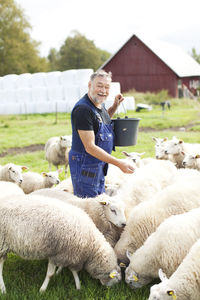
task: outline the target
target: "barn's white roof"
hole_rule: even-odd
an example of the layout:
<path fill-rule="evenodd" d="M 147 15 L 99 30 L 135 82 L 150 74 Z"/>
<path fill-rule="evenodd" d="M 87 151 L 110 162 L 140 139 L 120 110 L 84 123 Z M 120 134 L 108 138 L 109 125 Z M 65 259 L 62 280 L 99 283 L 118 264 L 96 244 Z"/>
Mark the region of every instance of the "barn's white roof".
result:
<path fill-rule="evenodd" d="M 135 35 L 133 35 L 118 51 L 105 62 L 101 68 L 103 68 L 123 47 L 133 36 L 135 36 L 141 40 L 147 47 L 165 63 L 172 71 L 176 73 L 178 77 L 183 77 L 200 76 L 200 64 L 195 61 L 191 56 L 182 49 L 179 47 L 173 44 L 159 40 L 148 39 L 145 37 L 141 38 Z"/>

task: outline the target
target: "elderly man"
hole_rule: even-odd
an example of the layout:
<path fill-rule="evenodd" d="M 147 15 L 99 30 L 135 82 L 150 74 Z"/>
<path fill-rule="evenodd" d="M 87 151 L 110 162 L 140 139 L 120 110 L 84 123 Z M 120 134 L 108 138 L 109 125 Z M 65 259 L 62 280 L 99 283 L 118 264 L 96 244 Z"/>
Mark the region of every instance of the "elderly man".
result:
<path fill-rule="evenodd" d="M 124 99 L 121 93 L 115 97 L 113 105 L 106 111 L 104 104 L 108 96 L 112 79 L 110 73 L 101 70 L 92 74 L 88 86 L 88 93 L 76 103 L 72 111 L 71 117 L 72 127 L 72 147 L 69 153 L 69 163 L 73 187 L 75 195 L 82 198 L 89 197 L 94 197 L 105 192 L 104 177 L 107 173 L 108 163 L 112 164 L 120 168 L 125 173 L 133 173 L 134 169 L 131 165 L 116 158 L 111 155 L 114 145 L 114 136 L 111 122 L 111 118 L 117 109 L 117 108 Z"/>

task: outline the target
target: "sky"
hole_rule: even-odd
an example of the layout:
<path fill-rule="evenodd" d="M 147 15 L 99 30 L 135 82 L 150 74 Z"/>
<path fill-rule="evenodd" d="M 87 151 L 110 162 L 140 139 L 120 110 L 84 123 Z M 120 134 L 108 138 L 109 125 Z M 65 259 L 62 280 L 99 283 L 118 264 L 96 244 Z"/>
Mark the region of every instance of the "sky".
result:
<path fill-rule="evenodd" d="M 109 0 L 15 0 L 15 3 L 19 4 L 23 10 L 26 18 L 32 26 L 30 33 L 31 37 L 35 40 L 41 42 L 39 49 L 41 56 L 47 56 L 51 47 L 59 50 L 65 39 L 71 35 L 73 30 L 77 30 L 89 40 L 93 40 L 96 46 L 113 54 L 135 33 L 139 38 L 146 37 L 153 40 L 157 39 L 174 44 L 180 47 L 188 53 L 192 52 L 193 47 L 199 55 L 200 51 L 200 0 Z"/>

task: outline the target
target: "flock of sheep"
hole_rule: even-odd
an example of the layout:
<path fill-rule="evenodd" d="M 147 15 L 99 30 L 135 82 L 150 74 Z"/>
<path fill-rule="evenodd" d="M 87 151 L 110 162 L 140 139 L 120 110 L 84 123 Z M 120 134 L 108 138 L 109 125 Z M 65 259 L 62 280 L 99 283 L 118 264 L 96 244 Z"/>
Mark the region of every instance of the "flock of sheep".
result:
<path fill-rule="evenodd" d="M 94 198 L 80 199 L 74 195 L 70 177 L 60 182 L 58 176 L 61 171 L 60 166 L 64 165 L 66 175 L 68 163 L 68 152 L 71 146 L 71 136 L 64 136 L 50 138 L 45 145 L 45 156 L 49 164 L 50 172 L 41 175 L 34 172 L 21 172 L 27 168 L 10 163 L 4 166 L 0 166 L 0 188 L 1 192 L 0 203 L 0 287 L 2 294 L 6 292 L 2 274 L 4 262 L 8 253 L 12 252 L 25 259 L 48 259 L 48 266 L 46 276 L 40 288 L 41 292 L 45 291 L 52 276 L 59 273 L 63 267 L 68 267 L 72 272 L 77 290 L 81 288 L 78 272 L 83 268 L 94 278 L 99 279 L 102 285 L 111 286 L 122 279 L 121 270 L 125 270 L 125 281 L 132 288 L 140 288 L 156 278 L 160 278 L 161 282 L 151 287 L 149 300 L 168 300 L 172 299 L 191 300 L 200 299 L 200 259 L 200 144 L 188 144 L 173 136 L 172 140 L 156 138 L 152 138 L 155 142 L 155 158 L 142 158 L 143 153 L 132 153 L 122 152 L 135 168 L 134 174 L 125 174 L 111 164 L 106 179 L 106 193 Z M 50 171 L 52 163 L 58 169 L 54 172 Z"/>

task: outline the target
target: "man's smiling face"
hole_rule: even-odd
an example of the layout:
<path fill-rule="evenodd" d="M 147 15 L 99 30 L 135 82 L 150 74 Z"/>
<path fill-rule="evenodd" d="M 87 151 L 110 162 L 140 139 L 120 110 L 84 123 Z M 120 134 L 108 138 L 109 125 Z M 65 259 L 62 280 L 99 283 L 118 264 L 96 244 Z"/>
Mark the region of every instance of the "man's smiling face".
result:
<path fill-rule="evenodd" d="M 97 105 L 101 105 L 107 98 L 109 94 L 111 83 L 111 79 L 107 77 L 97 76 L 94 80 L 89 82 L 88 86 L 89 88 L 88 94 L 90 99 Z"/>

